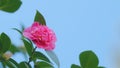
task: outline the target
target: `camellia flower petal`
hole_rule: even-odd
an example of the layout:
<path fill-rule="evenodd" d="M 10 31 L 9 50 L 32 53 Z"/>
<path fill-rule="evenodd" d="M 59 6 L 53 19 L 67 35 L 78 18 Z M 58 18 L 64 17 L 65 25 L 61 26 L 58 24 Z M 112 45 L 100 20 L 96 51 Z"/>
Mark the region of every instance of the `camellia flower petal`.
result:
<path fill-rule="evenodd" d="M 23 32 L 23 35 L 34 42 L 38 48 L 42 48 L 46 50 L 53 50 L 55 48 L 56 36 L 54 32 L 46 26 L 44 25 L 39 24 L 39 22 L 34 22 L 31 27 L 26 28 Z"/>

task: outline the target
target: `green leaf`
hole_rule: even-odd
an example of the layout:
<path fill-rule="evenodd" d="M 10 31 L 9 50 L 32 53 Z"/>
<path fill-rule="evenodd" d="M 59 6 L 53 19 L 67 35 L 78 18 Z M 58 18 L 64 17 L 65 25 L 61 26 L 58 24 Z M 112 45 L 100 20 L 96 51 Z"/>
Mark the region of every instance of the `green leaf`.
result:
<path fill-rule="evenodd" d="M 45 19 L 44 18 L 42 14 L 38 11 L 37 10 L 34 21 L 37 22 L 38 22 L 42 25 L 46 25 Z"/>
<path fill-rule="evenodd" d="M 2 68 L 6 68 L 6 66 L 4 62 L 1 62 L 2 66 Z"/>
<path fill-rule="evenodd" d="M 79 56 L 82 68 L 97 68 L 99 62 L 97 56 L 93 53 L 95 52 L 89 51 L 85 51 L 81 53 L 80 56 Z"/>
<path fill-rule="evenodd" d="M 26 62 L 22 62 L 19 64 L 19 68 L 31 68 L 31 66 Z"/>
<path fill-rule="evenodd" d="M 27 38 L 26 38 L 28 41 L 32 46 L 33 48 L 33 44 L 31 40 Z"/>
<path fill-rule="evenodd" d="M 18 10 L 22 3 L 21 0 L 0 0 L 0 10 L 7 12 L 8 12 L 12 13 Z"/>
<path fill-rule="evenodd" d="M 24 39 L 22 39 L 24 44 L 29 56 L 33 55 L 32 54 L 33 49 L 33 45 L 31 43 Z"/>
<path fill-rule="evenodd" d="M 100 66 L 97 68 L 104 68 L 106 67 Z"/>
<path fill-rule="evenodd" d="M 10 58 L 9 61 L 16 65 L 18 68 L 18 64 L 14 59 Z"/>
<path fill-rule="evenodd" d="M 3 46 L 1 40 L 0 43 L 0 53 L 2 53 Z"/>
<path fill-rule="evenodd" d="M 8 60 L 3 62 L 10 68 L 18 68 L 18 65 L 16 61 L 12 59 L 10 59 Z"/>
<path fill-rule="evenodd" d="M 25 27 L 23 24 L 20 24 L 21 28 L 20 26 L 22 33 L 24 31 Z"/>
<path fill-rule="evenodd" d="M 9 37 L 4 33 L 3 32 L 0 36 L 0 50 L 1 48 L 0 52 L 2 53 L 6 53 L 4 52 L 8 51 L 8 49 L 9 49 L 11 45 L 11 41 Z"/>
<path fill-rule="evenodd" d="M 36 62 L 34 66 L 34 68 L 54 68 L 52 65 L 46 62 L 42 62 L 44 61 L 40 62 Z"/>
<path fill-rule="evenodd" d="M 21 52 L 20 51 L 18 48 L 17 46 L 16 48 L 16 46 L 12 44 L 9 50 L 11 52 L 14 54 L 17 52 Z"/>
<path fill-rule="evenodd" d="M 48 55 L 52 60 L 53 61 L 57 64 L 58 68 L 60 68 L 60 64 L 58 59 L 55 53 L 52 51 L 45 50 Z"/>
<path fill-rule="evenodd" d="M 17 31 L 18 32 L 22 35 L 22 31 L 16 28 L 12 28 L 12 29 Z"/>
<path fill-rule="evenodd" d="M 33 59 L 37 60 L 38 59 L 51 63 L 50 61 L 43 53 L 36 51 L 33 55 Z"/>
<path fill-rule="evenodd" d="M 71 68 L 82 68 L 80 66 L 73 64 L 72 63 Z"/>

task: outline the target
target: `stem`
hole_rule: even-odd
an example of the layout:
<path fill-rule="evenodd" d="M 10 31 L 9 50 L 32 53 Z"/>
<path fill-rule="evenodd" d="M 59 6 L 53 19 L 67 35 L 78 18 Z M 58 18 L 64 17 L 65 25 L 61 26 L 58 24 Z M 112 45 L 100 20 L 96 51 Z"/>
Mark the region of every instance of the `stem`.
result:
<path fill-rule="evenodd" d="M 38 48 L 36 47 L 35 47 L 32 52 L 32 54 L 29 58 L 28 65 L 32 60 L 32 58 L 34 54 L 36 49 Z"/>

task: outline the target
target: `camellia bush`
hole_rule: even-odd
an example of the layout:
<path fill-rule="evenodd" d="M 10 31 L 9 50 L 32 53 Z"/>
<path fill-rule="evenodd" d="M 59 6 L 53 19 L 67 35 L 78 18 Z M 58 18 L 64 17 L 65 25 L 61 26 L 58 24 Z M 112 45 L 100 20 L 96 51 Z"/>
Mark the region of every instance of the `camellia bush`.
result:
<path fill-rule="evenodd" d="M 37 10 L 35 15 L 33 23 L 32 22 L 31 26 L 27 27 L 26 28 L 22 26 L 22 29 L 13 28 L 13 30 L 17 31 L 21 36 L 21 39 L 24 44 L 24 46 L 19 47 L 14 45 L 14 44 L 11 42 L 15 40 L 11 40 L 7 34 L 3 32 L 3 33 L 0 34 L 0 62 L 3 68 L 55 68 L 55 65 L 57 65 L 57 68 L 60 68 L 60 63 L 56 55 L 53 51 L 55 47 L 55 45 L 57 38 L 54 31 L 48 27 L 46 22 L 42 14 Z M 74 68 L 105 68 L 103 67 L 98 65 L 99 63 L 98 57 L 96 55 L 93 51 L 89 50 L 87 51 L 85 51 L 80 54 L 79 57 L 80 64 L 79 65 L 75 64 L 73 64 L 69 67 Z M 22 4 L 21 0 L 0 0 L 0 10 L 5 12 L 12 13 L 16 12 L 20 7 Z M 27 55 L 27 61 L 20 61 L 19 63 L 10 57 L 16 53 L 22 53 L 23 55 Z M 42 49 L 44 50 L 46 54 L 43 53 L 35 49 Z"/>

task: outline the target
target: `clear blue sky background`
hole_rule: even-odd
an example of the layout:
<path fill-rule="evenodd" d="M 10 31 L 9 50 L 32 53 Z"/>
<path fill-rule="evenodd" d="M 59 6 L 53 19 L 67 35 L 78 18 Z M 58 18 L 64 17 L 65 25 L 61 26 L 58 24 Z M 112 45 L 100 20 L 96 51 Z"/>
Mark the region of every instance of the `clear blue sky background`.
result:
<path fill-rule="evenodd" d="M 70 68 L 71 64 L 76 63 L 74 64 L 79 64 L 79 62 L 78 57 L 80 52 L 87 50 L 92 50 L 98 55 L 100 62 L 100 64 L 98 65 L 104 66 L 107 68 L 115 68 L 113 65 L 112 50 L 112 49 L 115 45 L 114 44 L 118 42 L 119 42 L 119 31 L 120 23 L 119 25 L 120 19 L 120 0 L 22 0 L 23 2 L 22 6 L 21 7 L 18 11 L 13 14 L 8 13 L 0 11 L 0 33 L 3 32 L 7 33 L 15 44 L 19 45 L 21 43 L 19 39 L 19 34 L 11 29 L 12 28 L 19 28 L 21 23 L 23 23 L 26 27 L 31 26 L 31 25 L 33 22 L 36 9 L 40 11 L 44 16 L 46 20 L 48 26 L 54 30 L 57 36 L 57 41 L 55 50 L 54 50 L 56 54 L 57 54 L 61 64 L 61 68 Z M 17 56 L 16 58 L 20 60 L 21 56 Z"/>

